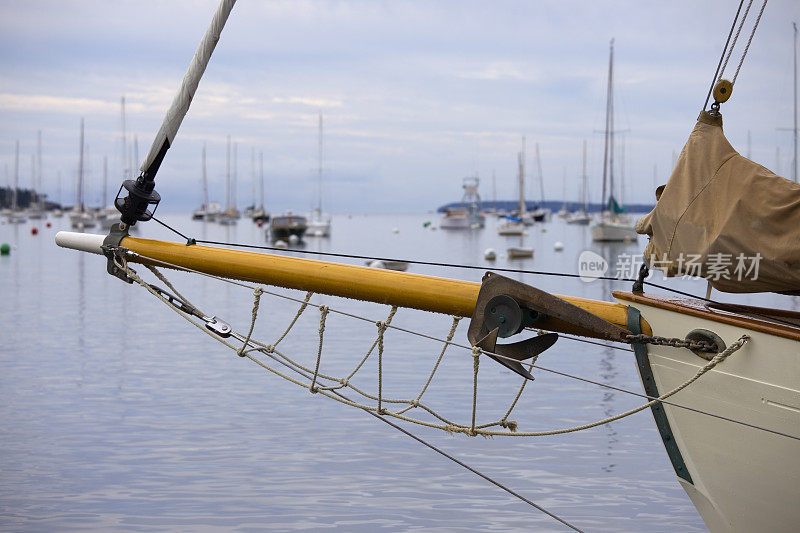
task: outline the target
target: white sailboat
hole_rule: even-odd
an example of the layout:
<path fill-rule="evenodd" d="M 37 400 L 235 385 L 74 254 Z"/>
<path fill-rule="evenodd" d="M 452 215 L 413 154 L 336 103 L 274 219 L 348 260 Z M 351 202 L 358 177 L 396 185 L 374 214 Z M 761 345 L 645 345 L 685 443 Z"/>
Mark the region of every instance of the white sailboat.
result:
<path fill-rule="evenodd" d="M 506 217 L 507 221 L 501 224 L 497 228 L 498 234 L 502 236 L 520 236 L 526 233 L 524 220 L 526 216 L 526 208 L 524 196 L 525 160 L 525 139 L 523 136 L 522 143 L 522 150 L 517 154 L 518 158 L 518 188 L 519 196 L 518 217 Z"/>
<path fill-rule="evenodd" d="M 585 140 L 583 142 L 583 159 L 582 184 L 581 207 L 580 209 L 566 216 L 566 220 L 568 224 L 583 225 L 589 225 L 591 218 L 588 213 L 587 186 L 587 174 L 586 170 L 587 152 L 587 144 Z"/>
<path fill-rule="evenodd" d="M 15 143 L 14 184 L 12 195 L 12 203 L 10 212 L 7 217 L 8 222 L 12 224 L 17 224 L 27 222 L 27 217 L 25 217 L 19 209 L 18 204 L 19 172 L 19 143 L 18 139 Z"/>
<path fill-rule="evenodd" d="M 226 199 L 225 210 L 216 217 L 217 222 L 222 225 L 235 225 L 240 217 L 235 202 L 231 197 L 235 198 L 236 186 L 235 182 L 236 164 L 236 148 L 234 145 L 234 186 L 231 185 L 231 139 L 228 135 L 226 143 Z"/>
<path fill-rule="evenodd" d="M 264 180 L 263 157 L 263 152 L 259 152 L 259 167 L 260 189 L 260 203 L 253 212 L 252 217 L 253 221 L 259 223 L 269 222 L 270 216 L 265 208 L 264 193 Z"/>
<path fill-rule="evenodd" d="M 31 160 L 32 178 L 32 182 L 34 194 L 34 200 L 28 210 L 27 213 L 28 218 L 35 220 L 45 219 L 47 214 L 44 208 L 44 198 L 42 192 L 42 140 L 41 129 L 37 133 L 37 159 L 35 164 L 33 158 Z"/>
<path fill-rule="evenodd" d="M 600 216 L 591 228 L 592 237 L 594 241 L 608 242 L 612 241 L 623 242 L 634 242 L 638 239 L 636 232 L 629 218 L 623 214 L 624 210 L 619 205 L 614 196 L 614 110 L 613 87 L 613 74 L 614 40 L 612 39 L 610 43 L 605 130 L 605 138 L 602 198 L 604 202 Z"/>
<path fill-rule="evenodd" d="M 78 176 L 77 182 L 76 205 L 69 214 L 71 226 L 74 229 L 81 230 L 94 227 L 97 223 L 92 213 L 87 210 L 84 203 L 84 121 L 81 117 L 80 128 L 79 155 Z"/>
<path fill-rule="evenodd" d="M 617 303 L 554 294 L 490 272 L 479 283 L 292 257 L 130 238 L 122 228 L 108 236 L 60 232 L 55 239 L 60 246 L 111 256 L 109 271 L 127 281 L 131 280 L 236 352 L 280 376 L 293 362 L 271 344 L 251 341 L 261 289 L 256 287 L 251 321 L 244 321 L 245 333 L 237 332 L 172 295 L 143 281 L 127 263 L 162 264 L 221 277 L 309 292 L 301 311 L 313 293 L 424 310 L 456 317 L 470 317 L 467 353 L 473 357 L 474 379 L 464 381 L 472 403 L 472 423 L 442 422 L 412 419 L 408 411 L 417 407 L 419 396 L 399 412 L 382 401 L 381 392 L 362 405 L 335 396 L 350 384 L 315 371 L 297 372 L 305 379 L 285 378 L 303 388 L 385 419 L 392 418 L 471 436 L 538 436 L 559 434 L 607 424 L 611 418 L 562 430 L 525 432 L 505 421 L 484 425 L 476 424 L 479 361 L 496 361 L 528 380 L 530 373 L 522 364 L 551 346 L 560 332 L 630 345 L 648 400 L 637 409 L 650 409 L 676 476 L 712 532 L 747 531 L 795 532 L 800 521 L 800 389 L 800 313 L 784 309 L 764 309 L 697 299 L 667 297 L 644 293 L 646 268 L 630 292 L 614 292 Z M 800 249 L 797 232 L 800 227 L 800 186 L 739 155 L 724 136 L 719 108 L 728 98 L 733 85 L 717 74 L 711 112 L 704 109 L 654 210 L 637 223 L 637 231 L 651 237 L 644 256 L 670 276 L 687 275 L 686 252 L 701 254 L 698 273 L 719 291 L 800 293 L 800 272 L 794 265 Z M 223 0 L 143 165 L 139 194 L 152 188 L 161 158 L 170 146 L 234 2 Z M 714 276 L 713 256 L 739 253 L 761 260 L 756 276 Z M 497 344 L 498 337 L 510 338 L 528 327 L 550 332 L 510 344 Z M 123 223 L 135 223 L 144 207 L 126 201 Z M 377 322 L 379 354 L 387 322 Z M 317 369 L 321 358 L 324 323 L 320 319 Z M 283 363 L 279 372 L 266 364 L 273 359 Z M 328 306 L 318 306 L 323 319 Z M 317 379 L 333 384 L 321 387 Z M 102 246 L 107 237 L 115 243 Z"/>
<path fill-rule="evenodd" d="M 192 212 L 192 218 L 195 220 L 216 221 L 222 212 L 218 202 L 209 202 L 206 163 L 206 145 L 204 144 L 202 149 L 201 160 L 202 185 L 203 201 L 200 207 Z"/>
<path fill-rule="evenodd" d="M 318 135 L 318 153 L 317 184 L 317 205 L 310 215 L 307 220 L 307 225 L 306 234 L 311 236 L 326 237 L 330 236 L 331 226 L 331 218 L 330 214 L 324 213 L 322 209 L 322 178 L 323 146 L 323 121 L 322 114 L 320 111 L 318 126 L 319 130 Z"/>

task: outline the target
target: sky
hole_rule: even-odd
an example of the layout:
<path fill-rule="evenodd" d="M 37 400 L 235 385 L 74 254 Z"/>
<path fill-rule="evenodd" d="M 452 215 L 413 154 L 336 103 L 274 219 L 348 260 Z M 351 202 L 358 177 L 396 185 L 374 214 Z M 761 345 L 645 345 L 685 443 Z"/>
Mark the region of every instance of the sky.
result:
<path fill-rule="evenodd" d="M 478 175 L 484 200 L 517 198 L 517 154 L 526 140 L 526 198 L 538 201 L 542 179 L 545 199 L 580 198 L 583 141 L 588 145 L 587 167 L 589 200 L 600 201 L 609 45 L 615 39 L 614 88 L 618 196 L 631 203 L 652 202 L 655 185 L 664 183 L 702 107 L 738 4 L 735 0 L 615 1 L 264 1 L 240 1 L 234 8 L 189 111 L 159 171 L 155 186 L 162 196 L 162 211 L 188 210 L 202 203 L 201 149 L 206 146 L 210 200 L 225 202 L 226 137 L 236 145 L 237 205 L 253 203 L 253 156 L 263 153 L 266 206 L 271 212 L 309 210 L 317 203 L 318 116 L 323 115 L 323 208 L 334 213 L 425 212 L 461 198 L 463 177 Z M 0 1 L 0 187 L 14 183 L 14 142 L 20 141 L 19 186 L 31 188 L 36 171 L 37 132 L 42 131 L 42 186 L 52 200 L 75 202 L 81 118 L 85 123 L 87 200 L 90 205 L 109 204 L 138 145 L 137 169 L 147 152 L 218 2 L 201 0 Z M 736 149 L 779 174 L 791 177 L 792 135 L 793 117 L 793 21 L 800 21 L 800 1 L 771 0 L 766 9 L 729 101 L 722 106 L 726 134 Z M 725 73 L 732 77 L 760 5 L 756 1 Z M 123 152 L 121 97 L 125 97 L 127 156 Z M 107 162 L 107 189 L 103 198 L 104 157 Z"/>

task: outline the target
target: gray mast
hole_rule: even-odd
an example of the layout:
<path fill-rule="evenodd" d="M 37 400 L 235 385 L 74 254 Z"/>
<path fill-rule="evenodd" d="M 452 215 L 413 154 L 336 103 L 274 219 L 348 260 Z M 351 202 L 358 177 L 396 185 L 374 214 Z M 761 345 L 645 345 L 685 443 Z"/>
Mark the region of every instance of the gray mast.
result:
<path fill-rule="evenodd" d="M 12 196 L 12 213 L 15 215 L 18 207 L 18 194 L 19 172 L 19 143 L 18 139 L 15 143 L 15 149 L 14 172 L 14 186 Z"/>
<path fill-rule="evenodd" d="M 43 185 L 42 187 L 42 135 L 41 130 L 38 130 L 37 135 L 37 181 L 35 194 L 37 207 L 39 209 L 43 209 L 42 194 Z"/>
<path fill-rule="evenodd" d="M 121 121 L 122 163 L 123 169 L 122 167 L 123 180 L 130 178 L 131 170 L 134 166 L 126 164 L 128 157 L 126 126 L 125 103 L 125 97 L 121 96 Z"/>
<path fill-rule="evenodd" d="M 228 135 L 226 145 L 226 205 L 225 203 L 226 212 L 230 211 L 231 203 L 231 195 L 230 172 L 230 167 L 231 145 L 230 135 Z"/>
<path fill-rule="evenodd" d="M 587 183 L 587 142 L 584 138 L 583 143 L 582 173 L 582 200 L 584 214 L 588 212 Z"/>
<path fill-rule="evenodd" d="M 77 199 L 78 208 L 80 212 L 84 212 L 83 187 L 84 157 L 84 120 L 82 116 L 80 124 L 79 158 L 78 178 Z"/>
<path fill-rule="evenodd" d="M 206 147 L 205 142 L 202 149 L 202 169 L 203 191 L 203 202 L 202 209 L 208 209 L 208 186 L 207 182 L 206 159 Z"/>
<path fill-rule="evenodd" d="M 605 130 L 604 160 L 603 175 L 603 184 L 601 201 L 603 202 L 602 211 L 604 212 L 608 210 L 608 206 L 606 200 L 608 190 L 609 196 L 613 196 L 613 67 L 614 39 L 612 38 L 610 42 L 610 50 L 608 74 L 607 99 Z"/>
<path fill-rule="evenodd" d="M 323 149 L 323 123 L 322 114 L 320 110 L 319 115 L 319 123 L 318 146 L 318 166 L 317 170 L 318 174 L 318 189 L 317 194 L 318 198 L 317 207 L 317 212 L 322 213 L 322 171 Z"/>
<path fill-rule="evenodd" d="M 264 200 L 264 185 L 263 162 L 263 152 L 259 152 L 259 165 L 260 187 L 260 208 L 262 215 L 265 213 Z"/>
<path fill-rule="evenodd" d="M 518 154 L 518 169 L 519 191 L 519 218 L 522 219 L 525 213 L 526 209 L 524 198 L 524 180 L 525 172 L 524 168 L 525 162 L 525 135 L 522 138 L 522 150 Z"/>

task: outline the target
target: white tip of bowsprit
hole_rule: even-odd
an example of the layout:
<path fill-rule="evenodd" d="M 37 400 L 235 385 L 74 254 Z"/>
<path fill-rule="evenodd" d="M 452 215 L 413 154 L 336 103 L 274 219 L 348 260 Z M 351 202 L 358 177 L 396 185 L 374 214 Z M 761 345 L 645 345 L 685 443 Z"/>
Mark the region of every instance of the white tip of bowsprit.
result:
<path fill-rule="evenodd" d="M 102 245 L 106 235 L 101 235 L 63 231 L 59 231 L 55 237 L 55 243 L 60 247 L 98 254 L 102 254 Z"/>

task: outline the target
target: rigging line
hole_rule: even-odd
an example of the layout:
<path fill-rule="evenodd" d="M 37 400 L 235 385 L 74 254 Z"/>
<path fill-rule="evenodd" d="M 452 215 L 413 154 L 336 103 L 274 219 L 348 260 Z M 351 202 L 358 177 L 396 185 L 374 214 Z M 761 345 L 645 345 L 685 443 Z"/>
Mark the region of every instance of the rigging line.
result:
<path fill-rule="evenodd" d="M 795 436 L 755 425 L 698 409 L 686 406 L 662 399 L 661 403 L 684 409 L 755 429 L 798 440 L 800 437 Z M 651 400 L 657 400 L 658 398 L 653 397 L 577 376 L 532 364 L 537 369 L 574 379 L 617 391 Z M 387 326 L 413 335 L 427 338 L 435 341 L 469 350 L 472 349 L 464 345 L 395 326 L 389 325 Z M 333 309 L 329 311 L 372 323 L 372 320 Z M 242 286 L 248 288 L 252 287 L 223 278 L 198 272 L 199 273 L 229 283 Z M 297 302 L 304 303 L 295 298 L 268 291 L 262 291 L 268 294 Z M 321 306 L 310 302 L 304 302 L 315 307 Z M 509 359 L 499 354 L 492 354 L 503 359 Z M 196 324 L 204 332 L 212 334 Z M 292 369 L 299 373 L 303 375 L 298 369 Z M 217 339 L 231 347 L 221 339 Z"/>
<path fill-rule="evenodd" d="M 737 424 L 800 441 L 800 437 L 759 426 L 688 406 L 661 399 L 661 403 Z M 631 395 L 653 400 L 657 398 L 596 381 L 534 364 L 533 367 L 543 371 L 625 393 Z M 390 324 L 386 327 L 467 350 L 473 349 L 468 346 Z M 185 270 L 235 285 L 254 290 L 256 287 L 225 278 L 187 269 Z M 299 303 L 305 303 L 319 309 L 319 305 L 286 295 L 270 291 L 262 291 L 267 294 Z M 376 321 L 329 307 L 329 312 L 372 323 Z M 568 336 L 562 336 L 567 339 L 582 342 L 596 344 L 606 347 L 624 350 L 623 348 Z M 510 359 L 503 355 L 492 353 L 495 357 L 503 359 Z M 170 265 L 161 261 L 153 260 L 166 266 Z"/>
<path fill-rule="evenodd" d="M 752 6 L 753 0 L 749 0 L 747 6 L 740 22 L 737 30 L 727 54 L 725 61 L 723 64 L 722 69 L 720 73 L 720 77 L 724 75 L 724 72 L 726 68 L 739 37 L 747 18 L 750 10 Z"/>
<path fill-rule="evenodd" d="M 401 426 L 372 411 L 366 410 L 366 412 L 397 430 L 408 436 L 437 453 L 452 461 L 471 472 L 533 507 L 575 531 L 582 532 L 582 530 L 530 500 L 520 494 L 463 462 L 432 444 L 431 444 L 407 430 Z M 337 391 L 332 391 L 337 395 L 349 401 L 348 398 Z"/>
<path fill-rule="evenodd" d="M 740 0 L 739 6 L 731 26 L 731 28 L 724 47 L 709 90 L 702 110 L 705 111 L 708 105 L 708 102 L 713 91 L 714 85 L 716 84 L 718 75 L 732 36 L 740 13 L 744 2 L 744 0 Z"/>
<path fill-rule="evenodd" d="M 743 63 L 753 39 L 757 28 L 759 24 L 766 6 L 768 0 L 764 0 L 764 1 L 755 22 L 749 38 L 741 57 L 732 81 L 732 86 L 734 85 L 738 76 Z"/>
<path fill-rule="evenodd" d="M 307 250 L 298 250 L 295 252 L 313 255 L 386 261 L 401 261 L 412 264 L 450 268 L 459 268 L 477 270 L 487 270 L 487 268 L 482 266 L 390 258 Z M 778 323 L 794 327 L 798 325 L 790 321 L 755 312 L 737 304 L 721 302 L 670 287 L 645 280 L 642 284 L 669 292 L 715 304 L 723 304 L 753 315 Z M 192 239 L 163 222 L 153 217 L 153 219 L 180 236 L 190 242 L 285 252 L 285 249 L 258 245 L 216 241 Z M 499 272 L 573 278 L 581 278 L 580 274 L 504 268 L 493 268 L 488 270 Z M 638 279 L 607 276 L 600 276 L 592 279 L 596 279 L 623 282 L 636 282 Z"/>

